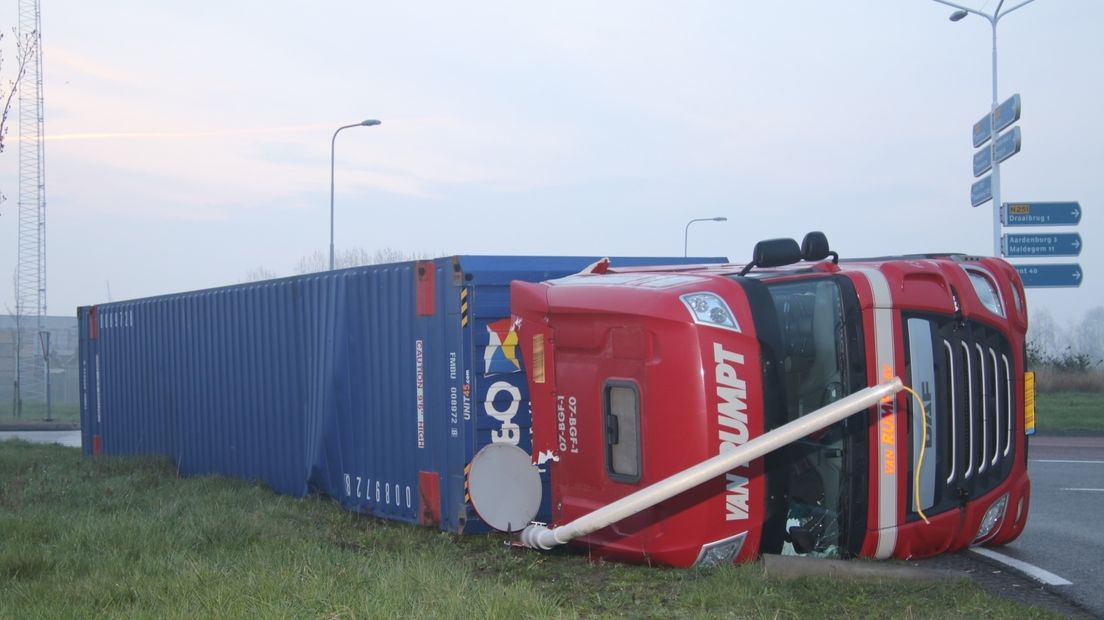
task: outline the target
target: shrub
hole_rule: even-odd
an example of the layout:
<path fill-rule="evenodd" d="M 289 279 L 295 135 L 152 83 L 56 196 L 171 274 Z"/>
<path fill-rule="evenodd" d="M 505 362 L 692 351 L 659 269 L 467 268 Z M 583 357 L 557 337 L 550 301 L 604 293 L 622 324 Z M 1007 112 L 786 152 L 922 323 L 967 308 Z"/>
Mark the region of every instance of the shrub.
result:
<path fill-rule="evenodd" d="M 1050 367 L 1060 371 L 1071 371 L 1076 372 L 1087 371 L 1095 367 L 1100 367 L 1104 360 L 1095 359 L 1085 352 L 1076 352 L 1068 346 L 1060 352 L 1055 354 L 1045 350 L 1034 342 L 1028 342 L 1026 349 L 1027 359 L 1030 366 L 1037 367 Z"/>
<path fill-rule="evenodd" d="M 1087 368 L 1079 369 L 1071 369 L 1052 365 L 1034 366 L 1036 378 L 1035 383 L 1037 391 L 1046 393 L 1061 392 L 1092 392 L 1099 393 L 1104 392 L 1104 370 Z"/>

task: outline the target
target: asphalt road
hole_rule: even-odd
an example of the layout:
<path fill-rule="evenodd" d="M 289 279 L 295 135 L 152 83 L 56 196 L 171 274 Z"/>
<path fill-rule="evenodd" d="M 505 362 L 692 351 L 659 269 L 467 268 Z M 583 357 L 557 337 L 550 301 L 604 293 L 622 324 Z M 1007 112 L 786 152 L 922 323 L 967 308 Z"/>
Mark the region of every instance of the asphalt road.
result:
<path fill-rule="evenodd" d="M 0 443 L 7 439 L 16 438 L 22 439 L 34 443 L 56 443 L 70 447 L 81 447 L 81 433 L 78 429 L 69 431 L 0 431 Z"/>
<path fill-rule="evenodd" d="M 1104 437 L 1035 437 L 1030 440 L 1029 455 L 1029 473 L 1032 481 L 1030 514 L 1026 528 L 1017 541 L 995 550 L 1005 555 L 1029 563 L 1070 581 L 1070 585 L 1052 586 L 1052 590 L 1074 601 L 1096 616 L 1104 618 L 1104 570 L 1100 567 L 1104 558 Z"/>

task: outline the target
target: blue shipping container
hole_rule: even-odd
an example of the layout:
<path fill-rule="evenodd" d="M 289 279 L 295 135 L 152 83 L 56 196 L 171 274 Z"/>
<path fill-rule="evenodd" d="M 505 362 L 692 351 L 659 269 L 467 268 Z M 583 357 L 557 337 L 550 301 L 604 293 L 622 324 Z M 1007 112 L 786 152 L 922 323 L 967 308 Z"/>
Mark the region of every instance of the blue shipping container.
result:
<path fill-rule="evenodd" d="M 597 257 L 459 257 L 364 267 L 79 308 L 81 415 L 84 454 L 159 454 L 171 457 L 183 476 L 215 474 L 263 482 L 279 493 L 300 496 L 313 491 L 334 497 L 347 509 L 456 532 L 485 530 L 466 494 L 466 467 L 483 445 L 509 442 L 531 453 L 529 397 L 509 308 L 509 283 L 513 280 L 539 281 L 573 274 L 595 261 Z M 723 258 L 614 258 L 613 266 L 725 262 Z M 548 520 L 547 496 L 537 518 Z"/>

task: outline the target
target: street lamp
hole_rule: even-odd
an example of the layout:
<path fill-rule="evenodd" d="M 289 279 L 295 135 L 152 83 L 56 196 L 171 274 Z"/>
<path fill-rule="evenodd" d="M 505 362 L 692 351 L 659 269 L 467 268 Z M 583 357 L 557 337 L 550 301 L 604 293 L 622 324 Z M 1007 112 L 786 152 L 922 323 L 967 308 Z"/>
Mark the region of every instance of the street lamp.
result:
<path fill-rule="evenodd" d="M 688 256 L 687 250 L 688 246 L 688 231 L 691 224 L 695 222 L 708 221 L 723 222 L 727 221 L 727 217 L 715 217 L 711 218 L 700 218 L 692 219 L 686 224 L 684 232 L 684 257 Z"/>
<path fill-rule="evenodd" d="M 979 11 L 947 0 L 933 0 L 939 3 L 958 9 L 949 16 L 950 21 L 957 22 L 961 20 L 971 13 L 983 17 L 991 24 L 992 34 L 992 101 L 990 114 L 997 109 L 998 103 L 997 76 L 997 24 L 1002 17 L 1028 4 L 1035 0 L 1024 0 L 1018 4 L 1002 12 L 1001 9 L 1006 0 L 1000 0 L 991 15 Z M 994 157 L 992 163 L 993 239 L 994 246 L 993 255 L 998 257 L 1002 254 L 1000 248 L 1001 228 L 1000 208 L 1001 204 L 999 164 Z M 990 120 L 990 149 L 996 140 L 996 124 Z"/>
<path fill-rule="evenodd" d="M 49 422 L 53 421 L 52 414 L 52 400 L 50 374 L 50 347 L 51 333 L 45 329 L 39 332 L 41 348 L 44 360 L 45 368 L 46 406 L 46 421 Z"/>
<path fill-rule="evenodd" d="M 347 125 L 338 128 L 334 133 L 331 142 L 331 181 L 330 204 L 330 234 L 329 257 L 329 270 L 334 270 L 335 262 L 334 241 L 334 159 L 336 138 L 339 132 L 345 129 L 361 126 L 369 127 L 382 124 L 380 120 L 368 119 L 359 123 Z"/>

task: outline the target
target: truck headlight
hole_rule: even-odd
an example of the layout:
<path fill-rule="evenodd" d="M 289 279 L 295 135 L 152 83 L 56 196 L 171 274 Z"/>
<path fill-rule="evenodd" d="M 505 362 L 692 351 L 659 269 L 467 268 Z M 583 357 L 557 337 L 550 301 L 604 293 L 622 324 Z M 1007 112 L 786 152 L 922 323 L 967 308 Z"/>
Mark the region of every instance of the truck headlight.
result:
<path fill-rule="evenodd" d="M 1004 519 L 1009 497 L 1006 492 L 991 505 L 984 515 L 976 536 L 973 542 L 976 543 L 982 542 L 996 532 L 997 527 Z"/>
<path fill-rule="evenodd" d="M 734 564 L 748 533 L 744 532 L 734 536 L 718 541 L 704 545 L 694 565 L 700 567 L 708 567 Z"/>
<path fill-rule="evenodd" d="M 680 298 L 689 311 L 695 322 L 699 324 L 704 324 L 740 332 L 740 328 L 732 312 L 723 299 L 716 295 L 711 293 L 702 292 L 683 295 Z"/>

